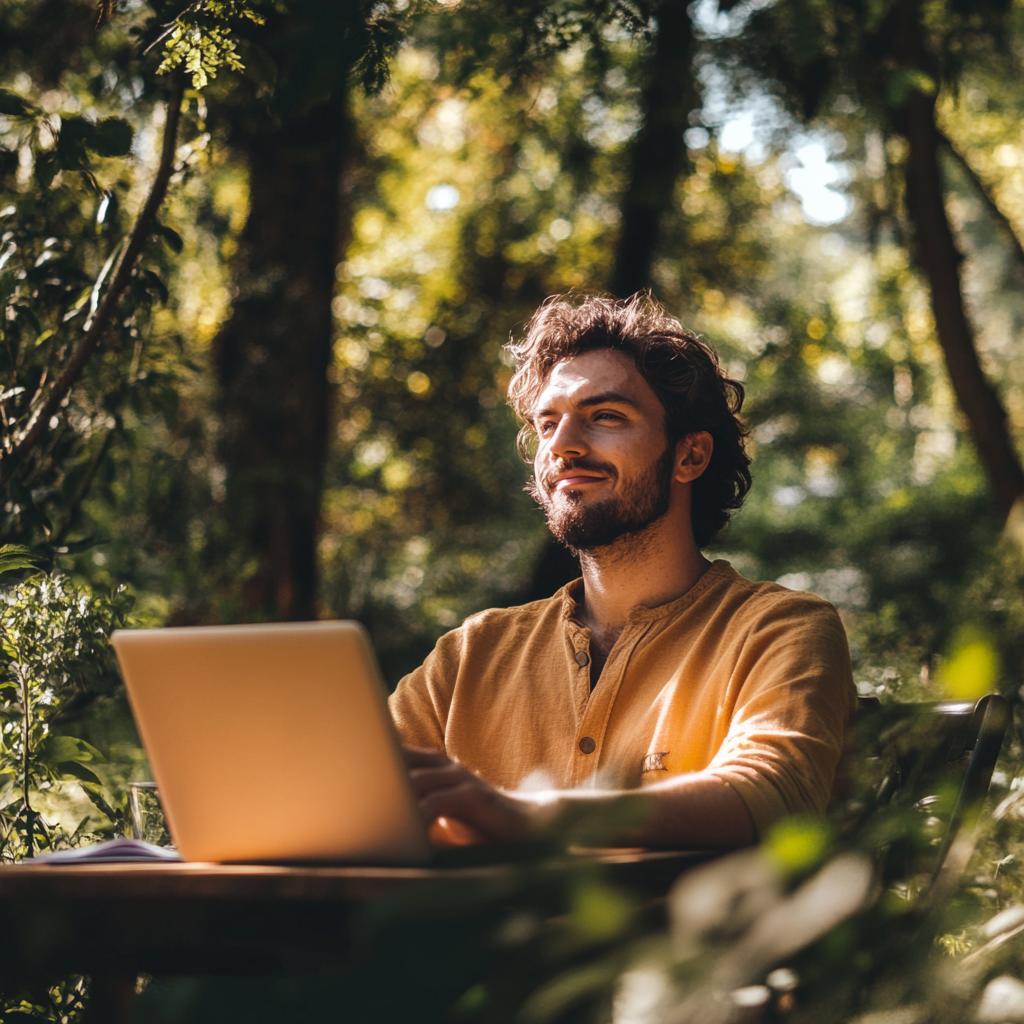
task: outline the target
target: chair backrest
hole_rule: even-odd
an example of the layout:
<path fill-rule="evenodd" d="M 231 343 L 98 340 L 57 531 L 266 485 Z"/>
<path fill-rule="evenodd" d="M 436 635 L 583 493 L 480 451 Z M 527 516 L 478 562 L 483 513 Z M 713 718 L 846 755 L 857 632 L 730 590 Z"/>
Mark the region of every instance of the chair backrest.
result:
<path fill-rule="evenodd" d="M 862 737 L 869 734 L 873 751 L 887 763 L 875 795 L 873 806 L 895 805 L 918 808 L 945 820 L 931 870 L 931 885 L 939 878 L 958 833 L 975 817 L 990 785 L 994 768 L 1012 715 L 1007 698 L 993 692 L 976 701 L 947 701 L 928 703 L 882 703 L 876 698 L 860 698 L 857 725 Z"/>

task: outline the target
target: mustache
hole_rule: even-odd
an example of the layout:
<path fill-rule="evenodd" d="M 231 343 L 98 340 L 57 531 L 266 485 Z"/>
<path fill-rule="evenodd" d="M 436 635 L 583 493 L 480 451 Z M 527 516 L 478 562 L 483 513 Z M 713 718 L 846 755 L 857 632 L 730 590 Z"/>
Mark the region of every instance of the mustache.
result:
<path fill-rule="evenodd" d="M 560 461 L 538 479 L 536 474 L 532 475 L 523 489 L 536 501 L 540 501 L 543 491 L 549 491 L 554 485 L 554 478 L 565 473 L 577 470 L 607 474 L 611 479 L 616 475 L 614 468 L 611 464 L 585 459 L 578 459 L 569 461 Z"/>

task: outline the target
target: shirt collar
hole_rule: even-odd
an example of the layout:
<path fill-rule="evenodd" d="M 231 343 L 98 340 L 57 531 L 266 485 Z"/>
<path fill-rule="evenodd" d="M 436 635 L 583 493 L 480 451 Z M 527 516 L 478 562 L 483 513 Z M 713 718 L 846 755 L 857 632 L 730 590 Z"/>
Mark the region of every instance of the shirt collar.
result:
<path fill-rule="evenodd" d="M 692 604 L 718 581 L 735 575 L 735 571 L 727 560 L 716 558 L 693 586 L 679 596 L 666 603 L 652 607 L 640 606 L 633 608 L 627 620 L 627 624 L 637 622 L 654 622 L 680 613 Z M 583 624 L 579 611 L 579 600 L 583 595 L 583 579 L 580 577 L 567 584 L 553 596 L 561 600 L 563 619 L 578 626 Z"/>

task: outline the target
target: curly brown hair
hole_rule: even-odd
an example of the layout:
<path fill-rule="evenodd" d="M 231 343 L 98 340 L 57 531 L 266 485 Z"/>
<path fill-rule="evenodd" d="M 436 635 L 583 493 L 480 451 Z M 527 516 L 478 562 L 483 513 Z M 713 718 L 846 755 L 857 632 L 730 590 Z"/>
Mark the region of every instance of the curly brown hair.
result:
<path fill-rule="evenodd" d="M 667 441 L 672 446 L 688 434 L 705 431 L 713 437 L 713 453 L 705 472 L 694 482 L 691 520 L 696 543 L 702 548 L 716 536 L 741 505 L 752 483 L 745 445 L 747 430 L 738 416 L 744 399 L 744 386 L 724 373 L 715 351 L 668 313 L 646 290 L 623 300 L 599 295 L 555 295 L 546 300 L 530 319 L 523 338 L 506 346 L 516 365 L 508 390 L 508 401 L 523 423 L 517 442 L 520 452 L 528 460 L 535 437 L 532 416 L 535 404 L 555 364 L 593 350 L 608 348 L 627 353 L 665 407 Z"/>

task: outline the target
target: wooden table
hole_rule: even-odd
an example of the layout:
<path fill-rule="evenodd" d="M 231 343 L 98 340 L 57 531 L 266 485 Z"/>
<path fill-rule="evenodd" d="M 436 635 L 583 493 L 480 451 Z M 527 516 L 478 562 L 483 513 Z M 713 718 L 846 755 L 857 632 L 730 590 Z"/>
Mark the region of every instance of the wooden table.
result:
<path fill-rule="evenodd" d="M 353 946 L 390 929 L 398 935 L 406 921 L 458 924 L 461 915 L 479 914 L 482 908 L 514 908 L 526 899 L 539 905 L 568 886 L 600 879 L 644 898 L 665 894 L 675 876 L 710 857 L 702 852 L 607 851 L 506 863 L 458 864 L 430 868 L 238 865 L 187 863 L 21 865 L 0 867 L 0 935 L 19 938 L 3 952 L 6 969 L 34 979 L 78 972 L 93 977 L 92 1019 L 110 1022 L 129 1019 L 127 1003 L 137 975 L 260 974 L 339 963 L 352 954 Z"/>

